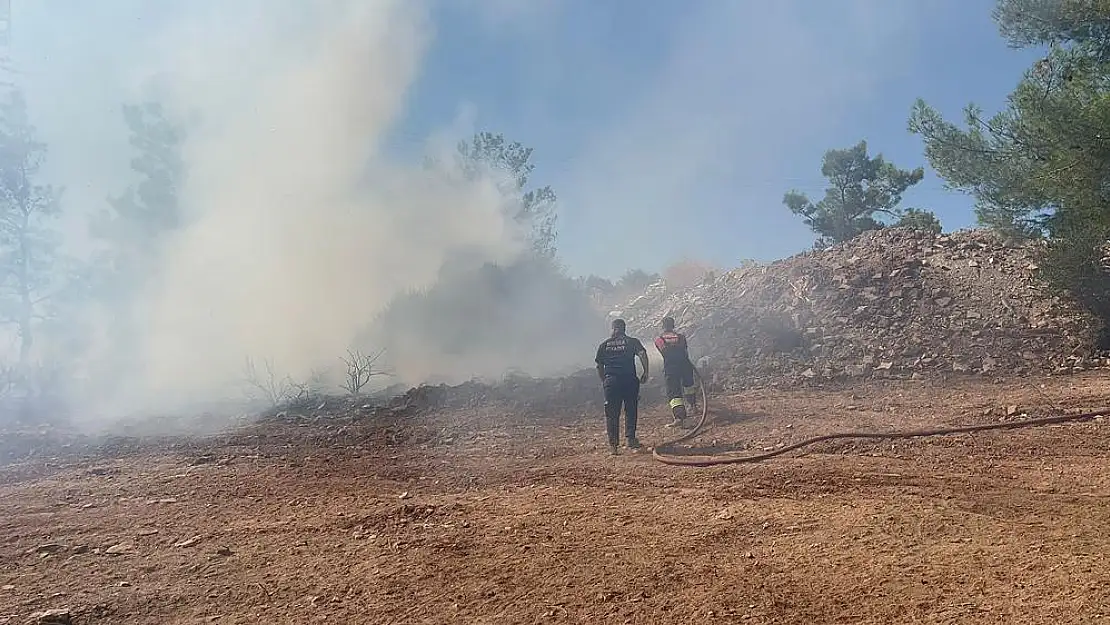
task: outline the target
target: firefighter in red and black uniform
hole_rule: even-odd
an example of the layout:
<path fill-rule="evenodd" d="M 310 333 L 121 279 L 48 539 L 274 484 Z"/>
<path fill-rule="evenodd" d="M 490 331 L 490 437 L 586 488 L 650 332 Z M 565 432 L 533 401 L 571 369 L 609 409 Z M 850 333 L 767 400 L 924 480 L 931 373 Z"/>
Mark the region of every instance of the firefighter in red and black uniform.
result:
<path fill-rule="evenodd" d="M 674 420 L 672 426 L 683 427 L 689 410 L 693 411 L 696 407 L 696 389 L 694 385 L 694 368 L 689 355 L 686 336 L 675 331 L 675 319 L 669 316 L 662 320 L 662 333 L 654 342 L 663 359 L 664 378 L 670 406 Z"/>

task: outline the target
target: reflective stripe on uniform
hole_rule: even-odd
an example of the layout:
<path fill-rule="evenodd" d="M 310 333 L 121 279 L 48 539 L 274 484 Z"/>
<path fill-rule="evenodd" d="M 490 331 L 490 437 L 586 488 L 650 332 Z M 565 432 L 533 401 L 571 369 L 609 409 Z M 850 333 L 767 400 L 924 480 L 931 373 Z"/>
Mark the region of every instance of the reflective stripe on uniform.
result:
<path fill-rule="evenodd" d="M 679 407 L 684 406 L 684 400 L 681 398 L 672 398 L 669 403 L 669 407 L 672 409 Z"/>

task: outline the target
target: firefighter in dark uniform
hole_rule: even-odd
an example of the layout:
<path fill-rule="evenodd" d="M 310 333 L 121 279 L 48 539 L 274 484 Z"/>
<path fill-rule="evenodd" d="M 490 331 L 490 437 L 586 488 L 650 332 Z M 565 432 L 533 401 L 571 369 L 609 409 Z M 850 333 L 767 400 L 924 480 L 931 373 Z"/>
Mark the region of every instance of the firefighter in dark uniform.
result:
<path fill-rule="evenodd" d="M 639 449 L 641 445 L 636 436 L 640 387 L 648 378 L 649 369 L 646 349 L 639 340 L 626 334 L 626 322 L 622 319 L 615 319 L 612 323 L 612 335 L 599 345 L 595 358 L 598 374 L 603 384 L 608 442 L 612 454 L 617 454 L 620 429 L 620 415 L 623 406 L 626 421 L 625 430 L 627 446 L 631 449 Z M 635 362 L 638 357 L 644 371 L 637 377 Z"/>
<path fill-rule="evenodd" d="M 670 406 L 674 420 L 671 426 L 684 427 L 687 415 L 696 408 L 696 388 L 694 384 L 694 368 L 689 356 L 687 340 L 684 334 L 675 331 L 675 319 L 669 316 L 662 320 L 662 333 L 654 342 L 663 359 L 664 379 Z"/>

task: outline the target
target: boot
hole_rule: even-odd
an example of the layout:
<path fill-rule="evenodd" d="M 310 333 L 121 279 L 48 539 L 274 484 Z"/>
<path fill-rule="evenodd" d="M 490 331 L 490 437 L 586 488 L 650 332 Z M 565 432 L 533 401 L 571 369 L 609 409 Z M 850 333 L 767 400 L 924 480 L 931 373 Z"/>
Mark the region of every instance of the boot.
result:
<path fill-rule="evenodd" d="M 642 446 L 638 439 L 633 436 L 627 440 L 627 447 L 633 450 L 640 449 Z"/>
<path fill-rule="evenodd" d="M 685 404 L 689 407 L 689 411 L 692 415 L 694 413 L 698 410 L 697 401 L 697 395 L 687 395 L 685 399 Z"/>
<path fill-rule="evenodd" d="M 618 445 L 614 444 L 610 444 L 612 445 L 609 445 L 609 453 L 611 456 L 615 456 L 619 455 L 619 450 Z"/>
<path fill-rule="evenodd" d="M 677 427 L 681 427 L 687 415 L 686 408 L 682 399 L 672 399 L 670 403 L 672 411 L 673 422 L 668 427 L 676 428 Z"/>

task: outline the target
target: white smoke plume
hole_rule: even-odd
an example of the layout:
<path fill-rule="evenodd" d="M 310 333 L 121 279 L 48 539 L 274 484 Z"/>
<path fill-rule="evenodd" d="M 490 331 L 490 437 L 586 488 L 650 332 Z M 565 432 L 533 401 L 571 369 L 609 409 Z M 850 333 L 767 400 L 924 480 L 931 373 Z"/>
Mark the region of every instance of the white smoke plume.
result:
<path fill-rule="evenodd" d="M 188 181 L 181 197 L 192 221 L 170 251 L 160 285 L 151 295 L 142 336 L 146 337 L 141 388 L 175 403 L 237 378 L 245 355 L 269 358 L 276 369 L 296 379 L 306 379 L 314 369 L 331 364 L 390 298 L 404 289 L 429 286 L 449 254 L 461 249 L 479 250 L 484 259 L 503 262 L 522 249 L 493 184 L 452 183 L 426 170 L 398 167 L 383 156 L 379 145 L 402 107 L 428 35 L 419 3 L 395 1 L 350 2 L 319 3 L 306 14 L 307 3 L 264 3 L 255 11 L 221 9 L 218 21 L 200 20 L 168 40 L 170 101 L 184 112 L 199 112 L 202 122 L 187 143 Z M 202 35 L 210 39 L 208 45 L 195 45 Z"/>
<path fill-rule="evenodd" d="M 234 394 L 242 382 L 246 357 L 268 361 L 280 375 L 303 381 L 314 372 L 331 368 L 395 294 L 432 285 L 446 260 L 462 253 L 481 262 L 509 263 L 526 249 L 525 229 L 511 217 L 493 179 L 472 180 L 429 170 L 418 163 L 394 163 L 382 147 L 402 111 L 430 36 L 426 4 L 415 0 L 243 0 L 232 3 L 181 3 L 145 32 L 143 54 L 130 61 L 120 102 L 152 92 L 178 118 L 191 120 L 184 148 L 187 177 L 180 194 L 186 224 L 164 247 L 161 265 L 149 267 L 150 286 L 139 298 L 130 340 L 139 351 L 121 359 L 120 347 L 101 332 L 82 364 L 84 413 L 95 416 L 177 408 Z M 90 311 L 88 317 L 103 323 L 104 315 Z M 151 10 L 152 5 L 136 4 L 135 11 Z M 529 303 L 517 301 L 525 318 Z"/>

